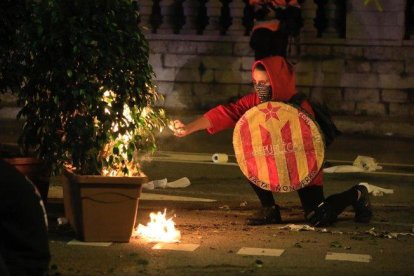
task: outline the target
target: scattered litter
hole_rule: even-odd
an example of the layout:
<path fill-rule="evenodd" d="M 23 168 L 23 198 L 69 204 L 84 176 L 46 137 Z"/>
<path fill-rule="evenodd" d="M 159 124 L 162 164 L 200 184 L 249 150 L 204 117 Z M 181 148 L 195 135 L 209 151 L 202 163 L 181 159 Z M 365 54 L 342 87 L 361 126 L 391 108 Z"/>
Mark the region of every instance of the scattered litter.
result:
<path fill-rule="evenodd" d="M 230 210 L 230 209 L 229 205 L 223 205 L 218 208 L 221 209 Z"/>
<path fill-rule="evenodd" d="M 161 188 L 163 189 L 168 187 L 169 188 L 183 188 L 187 187 L 191 184 L 188 178 L 186 177 L 184 177 L 172 182 L 168 182 L 166 177 L 163 179 L 150 181 L 142 185 L 143 188 L 149 190 L 153 190 L 157 188 Z"/>
<path fill-rule="evenodd" d="M 74 239 L 67 243 L 67 245 L 76 245 L 91 246 L 106 247 L 112 245 L 112 242 L 85 242 Z"/>
<path fill-rule="evenodd" d="M 367 182 L 362 182 L 358 184 L 360 185 L 364 185 L 368 189 L 368 193 L 372 194 L 374 196 L 382 196 L 385 194 L 393 194 L 394 192 L 394 190 L 393 189 L 389 189 L 381 188 L 381 187 L 366 183 Z"/>
<path fill-rule="evenodd" d="M 366 156 L 356 156 L 358 157 L 354 160 L 353 165 L 341 165 L 325 168 L 322 170 L 326 173 L 346 173 L 365 172 L 373 172 L 377 170 L 381 170 L 383 168 L 382 167 L 378 165 L 377 161 L 374 158 Z"/>
<path fill-rule="evenodd" d="M 223 153 L 216 153 L 212 155 L 212 161 L 215 163 L 227 163 L 228 161 L 228 155 Z"/>
<path fill-rule="evenodd" d="M 369 255 L 363 254 L 358 254 L 340 253 L 328 252 L 325 258 L 325 260 L 334 260 L 343 261 L 360 262 L 369 263 L 372 259 L 373 258 Z"/>
<path fill-rule="evenodd" d="M 378 165 L 377 161 L 374 158 L 366 156 L 357 156 L 353 163 L 354 166 L 361 168 L 365 171 L 369 171 L 370 172 L 383 169 L 382 168 L 382 167 Z"/>
<path fill-rule="evenodd" d="M 63 217 L 59 217 L 58 219 L 57 217 L 57 222 L 59 226 L 68 224 L 68 222 L 67 218 Z"/>
<path fill-rule="evenodd" d="M 294 244 L 294 247 L 298 248 L 302 248 L 302 245 L 298 242 Z"/>
<path fill-rule="evenodd" d="M 343 247 L 341 243 L 338 241 L 334 241 L 330 243 L 330 247 L 333 248 L 341 248 Z"/>
<path fill-rule="evenodd" d="M 240 207 L 246 207 L 247 205 L 247 201 L 244 201 L 240 203 Z"/>
<path fill-rule="evenodd" d="M 155 200 L 158 201 L 173 201 L 192 202 L 215 202 L 218 201 L 214 199 L 200 198 L 182 196 L 177 196 L 160 194 L 150 193 L 142 193 L 140 200 L 149 201 Z"/>
<path fill-rule="evenodd" d="M 157 243 L 151 248 L 154 250 L 165 250 L 184 251 L 193 251 L 197 249 L 200 245 L 198 244 L 190 244 L 172 243 Z"/>
<path fill-rule="evenodd" d="M 166 188 L 167 183 L 167 179 L 165 177 L 164 179 L 156 180 L 151 181 L 143 184 L 143 188 L 146 189 L 152 190 L 156 188 Z"/>
<path fill-rule="evenodd" d="M 316 231 L 316 229 L 315 228 L 308 225 L 302 225 L 288 224 L 288 225 L 281 227 L 279 227 L 279 229 L 295 231 Z"/>
<path fill-rule="evenodd" d="M 372 235 L 372 236 L 381 238 L 396 239 L 399 237 L 397 236 L 414 236 L 414 233 L 406 232 L 386 232 L 388 231 L 377 232 L 376 233 L 375 228 L 371 228 L 370 230 L 366 231 L 366 234 Z"/>
<path fill-rule="evenodd" d="M 352 165 L 337 165 L 339 166 L 334 166 L 326 168 L 323 169 L 323 172 L 328 173 L 347 173 L 360 172 L 364 172 L 364 170 L 358 167 L 356 167 Z"/>
<path fill-rule="evenodd" d="M 237 254 L 241 255 L 245 255 L 264 256 L 281 256 L 285 250 L 284 249 L 280 249 L 262 248 L 258 248 L 242 247 L 237 253 Z"/>
<path fill-rule="evenodd" d="M 191 184 L 189 179 L 186 177 L 184 177 L 172 182 L 168 182 L 166 183 L 166 187 L 173 188 L 183 188 L 187 187 Z"/>
<path fill-rule="evenodd" d="M 296 232 L 303 231 L 313 231 L 322 233 L 341 234 L 345 234 L 341 231 L 329 231 L 325 228 L 318 228 L 312 227 L 308 225 L 303 225 L 289 224 L 281 227 L 279 227 L 279 229 L 284 230 L 288 230 Z"/>
<path fill-rule="evenodd" d="M 262 261 L 258 259 L 255 261 L 255 263 L 256 267 L 261 268 L 263 265 L 263 261 Z"/>
<path fill-rule="evenodd" d="M 312 227 L 308 225 L 301 225 L 289 224 L 278 228 L 284 230 L 288 230 L 296 232 L 303 231 L 313 231 L 323 233 L 337 234 L 341 235 L 345 234 L 352 235 L 361 235 L 367 234 L 379 238 L 396 239 L 400 236 L 414 236 L 414 228 L 409 232 L 389 232 L 385 231 L 379 232 L 375 231 L 375 227 L 367 231 L 363 232 L 352 232 L 332 231 L 325 228 L 318 228 Z M 338 242 L 332 242 L 330 247 L 337 247 L 339 248 L 343 246 Z M 360 236 L 355 236 L 351 238 L 354 239 L 361 240 L 364 238 Z M 350 249 L 350 247 L 345 247 L 345 249 Z"/>

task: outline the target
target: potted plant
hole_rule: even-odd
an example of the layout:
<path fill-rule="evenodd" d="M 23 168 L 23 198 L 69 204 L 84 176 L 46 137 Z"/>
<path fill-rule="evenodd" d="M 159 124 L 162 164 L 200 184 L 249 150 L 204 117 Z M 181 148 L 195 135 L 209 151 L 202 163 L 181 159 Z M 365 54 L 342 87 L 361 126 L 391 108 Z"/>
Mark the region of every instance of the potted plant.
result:
<path fill-rule="evenodd" d="M 22 52 L 20 48 L 22 36 L 22 27 L 28 15 L 27 0 L 5 0 L 0 2 L 0 35 L 1 39 L 0 48 L 0 93 L 5 94 L 10 94 L 14 97 L 19 91 L 21 86 L 24 67 L 22 60 Z M 31 156 L 30 152 L 21 152 L 16 144 L 0 144 L 0 158 L 14 166 L 18 170 L 25 175 L 32 181 L 45 202 L 47 199 L 49 184 L 49 174 L 47 169 L 41 161 L 35 157 Z"/>
<path fill-rule="evenodd" d="M 155 150 L 155 132 L 165 127 L 166 117 L 162 109 L 152 108 L 158 98 L 153 81 L 154 74 L 148 61 L 149 57 L 148 43 L 137 23 L 139 18 L 135 1 L 129 0 L 99 1 L 67 0 L 41 0 L 32 2 L 29 23 L 25 27 L 25 43 L 22 50 L 25 54 L 24 81 L 18 96 L 22 106 L 19 116 L 24 117 L 26 121 L 20 141 L 24 147 L 33 147 L 38 156 L 56 173 L 64 170 L 67 180 L 63 185 L 65 212 L 79 239 L 87 241 L 128 241 L 133 229 L 141 186 L 147 179 L 139 169 L 138 153 Z"/>

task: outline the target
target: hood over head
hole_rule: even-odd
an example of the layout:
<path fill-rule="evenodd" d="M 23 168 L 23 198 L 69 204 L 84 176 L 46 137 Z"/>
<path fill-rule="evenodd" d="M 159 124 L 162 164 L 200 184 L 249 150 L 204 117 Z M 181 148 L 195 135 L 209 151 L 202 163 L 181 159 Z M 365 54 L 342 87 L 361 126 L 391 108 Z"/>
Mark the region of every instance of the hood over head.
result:
<path fill-rule="evenodd" d="M 292 66 L 287 62 L 285 58 L 278 56 L 271 56 L 257 61 L 253 64 L 252 69 L 252 73 L 258 64 L 262 64 L 265 68 L 270 80 L 270 82 L 272 89 L 272 100 L 277 101 L 287 101 L 294 95 L 296 91 L 295 82 L 295 77 Z"/>

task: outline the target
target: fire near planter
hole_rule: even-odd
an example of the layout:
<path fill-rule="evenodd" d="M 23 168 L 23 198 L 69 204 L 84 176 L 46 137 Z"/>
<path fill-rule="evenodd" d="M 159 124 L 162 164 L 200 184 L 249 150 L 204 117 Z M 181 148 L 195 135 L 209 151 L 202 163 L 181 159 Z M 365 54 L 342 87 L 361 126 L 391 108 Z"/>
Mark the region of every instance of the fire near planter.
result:
<path fill-rule="evenodd" d="M 71 225 L 74 229 L 79 240 L 91 242 L 129 242 L 134 227 L 142 184 L 148 181 L 147 176 L 137 177 L 111 177 L 86 175 L 77 175 L 69 171 L 65 171 L 66 178 L 63 184 L 63 191 L 65 215 Z"/>
<path fill-rule="evenodd" d="M 40 194 L 43 201 L 47 202 L 49 187 L 49 174 L 43 163 L 38 159 L 31 157 L 14 157 L 12 158 L 1 158 L 6 162 L 10 164 L 16 168 L 20 172 L 24 175 L 31 180 L 38 190 Z"/>

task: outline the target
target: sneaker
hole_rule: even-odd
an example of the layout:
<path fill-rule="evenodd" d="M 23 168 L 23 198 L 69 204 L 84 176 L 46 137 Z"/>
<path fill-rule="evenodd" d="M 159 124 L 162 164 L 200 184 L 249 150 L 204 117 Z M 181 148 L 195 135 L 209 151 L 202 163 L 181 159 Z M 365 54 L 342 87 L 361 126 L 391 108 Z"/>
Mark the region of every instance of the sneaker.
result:
<path fill-rule="evenodd" d="M 334 210 L 328 202 L 321 202 L 316 209 L 306 214 L 305 217 L 312 226 L 317 227 L 323 227 L 331 225 L 337 220 L 337 215 Z"/>
<path fill-rule="evenodd" d="M 258 225 L 275 224 L 279 224 L 282 222 L 279 207 L 278 205 L 274 205 L 269 207 L 264 207 L 247 220 L 247 224 L 250 225 Z"/>
<path fill-rule="evenodd" d="M 361 223 L 366 223 L 370 222 L 371 219 L 373 214 L 371 207 L 369 196 L 368 189 L 365 185 L 358 185 L 354 187 L 361 193 L 359 199 L 355 202 L 352 205 L 354 209 L 355 213 L 355 221 Z"/>

